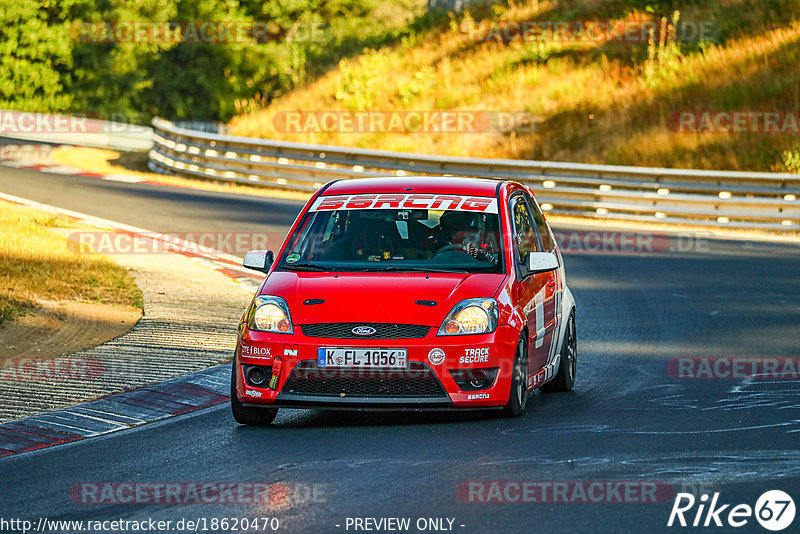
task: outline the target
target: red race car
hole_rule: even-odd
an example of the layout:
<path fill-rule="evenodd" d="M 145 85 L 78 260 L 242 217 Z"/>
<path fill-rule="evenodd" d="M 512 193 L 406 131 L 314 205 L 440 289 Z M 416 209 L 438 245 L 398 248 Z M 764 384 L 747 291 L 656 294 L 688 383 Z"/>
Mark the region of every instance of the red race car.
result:
<path fill-rule="evenodd" d="M 530 390 L 567 391 L 573 388 L 576 366 L 575 302 L 566 284 L 562 256 L 529 187 L 516 182 L 450 177 L 361 178 L 332 182 L 322 187 L 302 209 L 275 260 L 271 251 L 248 251 L 243 266 L 268 274 L 242 317 L 230 384 L 233 416 L 241 424 L 270 424 L 280 407 L 354 409 L 470 409 L 501 408 L 508 417 L 523 413 Z"/>

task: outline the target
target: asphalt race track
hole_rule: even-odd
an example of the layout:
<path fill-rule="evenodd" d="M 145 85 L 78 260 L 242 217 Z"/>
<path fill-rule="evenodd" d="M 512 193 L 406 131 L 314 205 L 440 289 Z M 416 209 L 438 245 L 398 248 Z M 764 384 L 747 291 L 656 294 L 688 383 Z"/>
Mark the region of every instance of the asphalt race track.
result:
<path fill-rule="evenodd" d="M 100 437 L 0 459 L 0 508 L 4 517 L 86 520 L 276 517 L 282 532 L 356 532 L 351 518 L 410 518 L 413 528 L 419 519 L 444 518 L 443 526 L 457 532 L 623 533 L 705 531 L 701 528 L 666 527 L 676 492 L 719 494 L 719 503 L 753 505 L 765 490 L 779 489 L 800 498 L 800 383 L 796 380 L 736 379 L 677 380 L 668 373 L 668 360 L 683 357 L 800 357 L 800 246 L 697 240 L 681 251 L 668 249 L 638 253 L 566 251 L 567 277 L 578 304 L 579 359 L 576 389 L 568 394 L 535 394 L 521 419 L 503 419 L 492 413 L 364 413 L 282 410 L 270 428 L 239 427 L 223 405 Z M 266 199 L 0 168 L 0 191 L 160 232 L 285 230 L 301 206 L 299 202 Z M 87 482 L 212 482 L 267 483 L 279 493 L 272 506 L 243 504 L 87 504 L 74 494 L 74 485 Z M 648 481 L 659 486 L 657 502 L 588 502 L 572 494 L 567 502 L 474 502 L 490 492 L 462 491 L 472 482 L 547 482 Z M 766 532 L 752 516 L 742 528 L 710 528 L 712 532 Z M 685 517 L 693 521 L 697 506 Z"/>

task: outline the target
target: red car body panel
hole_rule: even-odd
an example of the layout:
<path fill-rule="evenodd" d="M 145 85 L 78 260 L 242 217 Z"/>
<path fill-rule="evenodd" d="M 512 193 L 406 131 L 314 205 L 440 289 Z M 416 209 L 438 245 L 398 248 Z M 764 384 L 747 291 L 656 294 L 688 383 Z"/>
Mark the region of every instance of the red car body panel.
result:
<path fill-rule="evenodd" d="M 534 196 L 526 186 L 513 182 L 454 177 L 426 178 L 403 177 L 347 180 L 335 182 L 319 190 L 301 211 L 287 235 L 291 237 L 316 199 L 321 196 L 401 194 L 438 195 L 462 195 L 496 198 L 502 229 L 504 273 L 499 274 L 334 272 L 291 272 L 275 270 L 276 261 L 256 294 L 282 297 L 289 306 L 294 332 L 289 334 L 250 330 L 247 323 L 252 302 L 242 317 L 236 352 L 236 393 L 239 400 L 249 406 L 361 407 L 357 398 L 351 406 L 346 398 L 305 398 L 285 401 L 284 385 L 300 362 L 316 361 L 319 347 L 407 348 L 409 362 L 418 362 L 431 368 L 447 395 L 436 402 L 410 402 L 406 399 L 377 399 L 375 403 L 362 407 L 435 408 L 484 408 L 504 405 L 509 398 L 515 351 L 521 336 L 526 336 L 529 359 L 529 389 L 540 386 L 553 376 L 554 355 L 560 339 L 565 291 L 563 264 L 558 270 L 517 279 L 509 215 L 509 197 L 519 190 Z M 497 330 L 486 334 L 438 336 L 438 330 L 449 311 L 463 299 L 492 297 L 497 300 L 499 317 Z M 382 323 L 424 325 L 431 328 L 424 337 L 405 339 L 353 339 L 312 337 L 304 335 L 302 326 L 316 323 Z M 497 368 L 497 377 L 490 388 L 477 391 L 461 391 L 450 371 L 469 368 Z M 256 387 L 246 384 L 243 365 L 271 366 L 276 358 L 282 358 L 282 368 L 276 388 Z M 447 359 L 439 365 L 432 364 L 429 355 L 434 348 L 444 351 Z M 275 258 L 281 258 L 289 242 L 287 237 Z M 434 306 L 417 304 L 417 300 L 436 301 Z M 325 300 L 321 303 L 305 304 L 308 299 Z"/>

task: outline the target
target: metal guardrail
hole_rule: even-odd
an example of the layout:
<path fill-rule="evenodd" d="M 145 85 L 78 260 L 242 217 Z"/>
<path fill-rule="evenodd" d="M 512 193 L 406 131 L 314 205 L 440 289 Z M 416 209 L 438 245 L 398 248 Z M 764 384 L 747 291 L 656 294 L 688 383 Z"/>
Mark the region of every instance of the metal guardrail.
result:
<path fill-rule="evenodd" d="M 368 176 L 451 175 L 517 180 L 531 185 L 544 211 L 556 214 L 595 218 L 690 224 L 738 228 L 758 228 L 783 232 L 800 230 L 800 174 L 712 171 L 476 158 L 460 158 L 276 141 L 207 133 L 178 127 L 166 120 L 157 118 L 152 121 L 154 140 L 149 166 L 155 172 L 311 193 L 327 181 Z"/>
<path fill-rule="evenodd" d="M 122 151 L 148 151 L 153 145 L 153 133 L 150 127 L 128 123 L 102 120 L 77 115 L 38 113 L 10 110 L 0 110 L 0 137 L 4 137 L 33 142 L 105 148 Z"/>

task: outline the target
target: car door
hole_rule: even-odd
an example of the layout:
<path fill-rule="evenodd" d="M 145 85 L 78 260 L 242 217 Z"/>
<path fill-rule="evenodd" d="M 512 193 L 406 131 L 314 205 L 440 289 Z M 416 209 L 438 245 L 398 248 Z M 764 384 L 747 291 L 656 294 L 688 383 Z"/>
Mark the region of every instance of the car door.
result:
<path fill-rule="evenodd" d="M 509 210 L 512 226 L 512 243 L 514 251 L 515 268 L 517 281 L 515 285 L 515 300 L 522 306 L 528 327 L 529 374 L 533 375 L 547 363 L 550 347 L 548 343 L 545 315 L 545 301 L 547 294 L 547 284 L 553 273 L 528 274 L 524 261 L 527 253 L 539 251 L 540 245 L 530 205 L 524 193 L 520 191 L 512 195 L 509 200 Z"/>
<path fill-rule="evenodd" d="M 561 303 L 563 282 L 560 278 L 561 269 L 547 273 L 541 275 L 546 278 L 543 311 L 545 327 L 545 334 L 543 338 L 543 344 L 548 350 L 548 362 L 552 361 L 558 349 L 558 332 L 561 321 Z M 556 242 L 535 199 L 526 192 L 524 195 L 529 204 L 539 240 L 541 251 L 556 253 Z"/>

